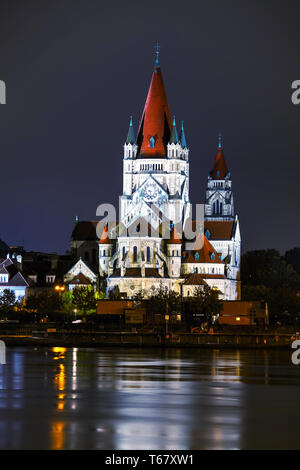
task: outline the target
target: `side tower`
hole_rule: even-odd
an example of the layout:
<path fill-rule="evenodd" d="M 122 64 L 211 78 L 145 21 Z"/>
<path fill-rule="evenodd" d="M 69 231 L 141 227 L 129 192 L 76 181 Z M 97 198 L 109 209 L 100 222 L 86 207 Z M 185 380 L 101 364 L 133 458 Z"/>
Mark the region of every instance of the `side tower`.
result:
<path fill-rule="evenodd" d="M 219 135 L 218 149 L 213 168 L 208 177 L 205 204 L 205 235 L 219 255 L 225 265 L 226 287 L 225 298 L 228 300 L 239 300 L 241 296 L 240 281 L 241 239 L 238 216 L 234 213 L 234 204 L 231 175 L 228 169 L 224 156 L 221 135 Z"/>
<path fill-rule="evenodd" d="M 232 187 L 231 175 L 227 167 L 223 153 L 222 142 L 222 137 L 219 133 L 219 140 L 216 158 L 214 164 L 213 168 L 208 177 L 205 205 L 205 214 L 206 220 L 234 220 L 234 207 Z"/>

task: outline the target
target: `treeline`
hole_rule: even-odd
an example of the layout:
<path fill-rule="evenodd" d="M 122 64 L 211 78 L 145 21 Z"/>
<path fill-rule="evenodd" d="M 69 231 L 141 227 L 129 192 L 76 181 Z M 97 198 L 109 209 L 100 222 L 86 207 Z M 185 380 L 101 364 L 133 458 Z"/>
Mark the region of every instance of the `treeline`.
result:
<path fill-rule="evenodd" d="M 104 292 L 96 292 L 91 288 L 77 288 L 72 291 L 67 291 L 60 293 L 49 289 L 28 297 L 19 302 L 17 300 L 14 293 L 8 289 L 4 289 L 0 296 L 0 320 L 8 320 L 35 321 L 41 321 L 42 319 L 52 321 L 70 321 L 88 315 L 92 315 L 96 313 L 96 307 L 98 299 L 105 298 Z"/>
<path fill-rule="evenodd" d="M 242 256 L 241 269 L 242 295 L 242 300 L 265 300 L 268 304 L 271 323 L 292 324 L 297 324 L 300 313 L 300 248 L 295 248 L 286 252 L 283 256 L 275 249 L 249 251 Z"/>

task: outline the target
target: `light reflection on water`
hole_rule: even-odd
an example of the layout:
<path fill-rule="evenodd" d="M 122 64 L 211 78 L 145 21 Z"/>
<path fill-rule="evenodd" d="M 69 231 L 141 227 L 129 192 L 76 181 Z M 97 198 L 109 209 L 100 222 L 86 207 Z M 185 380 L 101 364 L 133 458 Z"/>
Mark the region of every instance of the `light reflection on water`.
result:
<path fill-rule="evenodd" d="M 290 351 L 235 351 L 171 349 L 165 350 L 156 349 L 146 350 L 119 348 L 92 349 L 86 348 L 58 348 L 7 348 L 7 365 L 0 365 L 0 449 L 166 449 L 215 449 L 298 448 L 298 425 L 300 417 L 300 402 L 297 394 L 300 383 L 300 368 L 291 364 Z"/>

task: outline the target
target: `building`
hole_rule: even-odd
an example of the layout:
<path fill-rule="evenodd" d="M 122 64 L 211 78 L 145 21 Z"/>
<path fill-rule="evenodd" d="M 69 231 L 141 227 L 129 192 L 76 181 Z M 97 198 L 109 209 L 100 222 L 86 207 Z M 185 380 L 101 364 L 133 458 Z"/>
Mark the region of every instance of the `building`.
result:
<path fill-rule="evenodd" d="M 15 295 L 16 301 L 21 301 L 25 296 L 26 290 L 29 286 L 29 282 L 24 275 L 20 270 L 17 263 L 14 263 L 12 259 L 8 255 L 7 258 L 0 263 L 0 293 L 7 289 L 12 291 Z"/>
<path fill-rule="evenodd" d="M 186 139 L 183 123 L 178 134 L 175 118 L 171 116 L 157 52 L 154 69 L 145 105 L 136 138 L 131 117 L 127 138 L 124 146 L 123 169 L 123 191 L 121 198 L 119 220 L 118 226 L 107 224 L 99 241 L 99 273 L 107 277 L 107 287 L 108 291 L 118 288 L 123 295 L 130 299 L 141 290 L 146 295 L 161 284 L 186 296 L 192 295 L 195 285 L 208 285 L 219 290 L 224 300 L 236 300 L 240 298 L 240 262 L 241 240 L 238 216 L 235 214 L 231 175 L 225 161 L 221 136 L 219 136 L 216 158 L 208 178 L 204 209 L 204 226 L 201 231 L 197 232 L 193 240 L 187 239 L 185 235 L 191 212 L 191 204 L 189 196 L 189 150 Z M 94 244 L 95 231 L 90 237 Z"/>
<path fill-rule="evenodd" d="M 79 287 L 86 288 L 90 286 L 95 288 L 97 280 L 97 276 L 81 258 L 80 258 L 68 271 L 64 277 L 64 282 L 68 287 L 68 289 L 72 291 L 74 289 Z"/>

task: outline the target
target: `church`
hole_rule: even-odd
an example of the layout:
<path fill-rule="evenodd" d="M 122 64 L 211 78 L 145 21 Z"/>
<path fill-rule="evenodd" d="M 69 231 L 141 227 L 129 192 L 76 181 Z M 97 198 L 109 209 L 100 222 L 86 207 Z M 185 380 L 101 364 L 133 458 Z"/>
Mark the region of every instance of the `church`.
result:
<path fill-rule="evenodd" d="M 221 134 L 217 143 L 216 156 L 207 180 L 207 186 L 203 208 L 202 223 L 192 219 L 193 210 L 189 197 L 189 179 L 190 175 L 189 150 L 182 122 L 178 133 L 175 118 L 171 116 L 157 51 L 151 82 L 139 127 L 136 137 L 131 117 L 127 138 L 124 146 L 123 169 L 123 192 L 120 198 L 120 210 L 118 224 L 106 224 L 99 241 L 99 274 L 107 278 L 107 292 L 117 288 L 122 296 L 132 298 L 140 292 L 146 297 L 161 285 L 179 293 L 184 297 L 193 296 L 194 291 L 206 285 L 219 291 L 223 300 L 240 300 L 240 274 L 241 240 L 238 217 L 235 212 L 231 175 L 225 160 Z M 191 230 L 194 236 L 187 236 Z"/>

